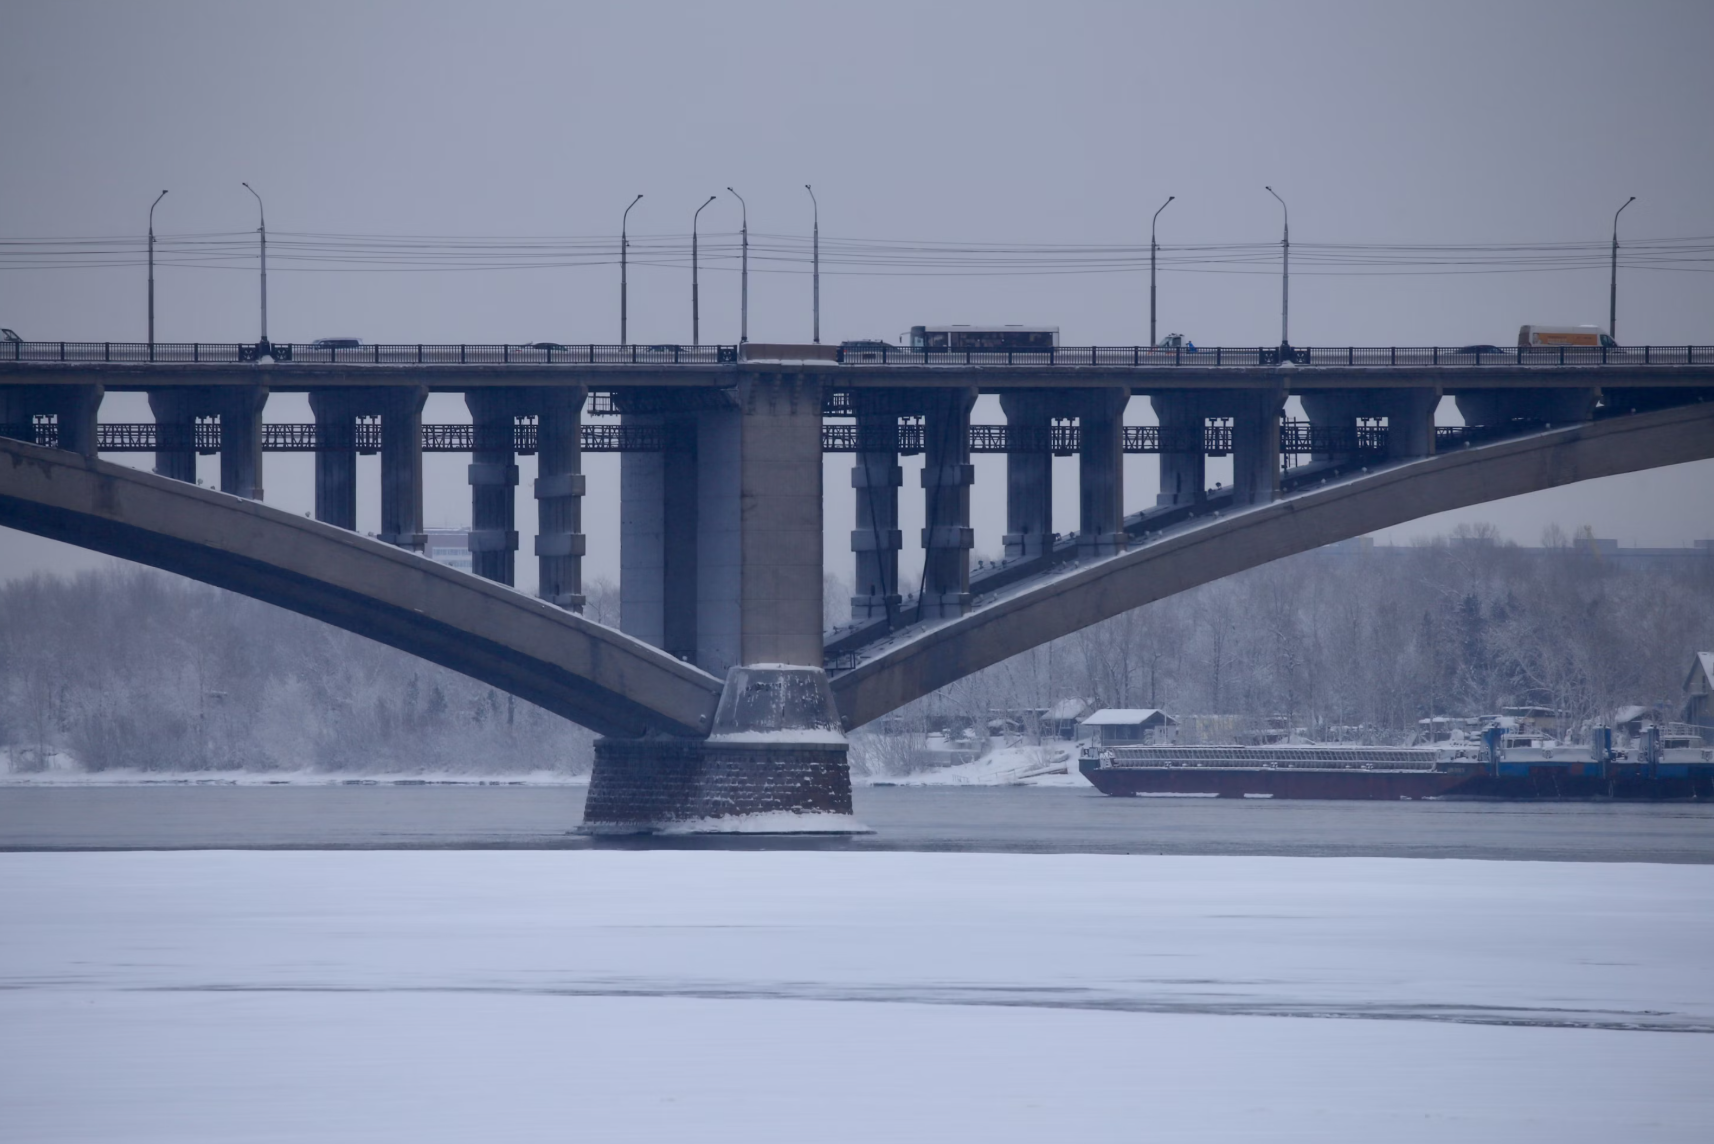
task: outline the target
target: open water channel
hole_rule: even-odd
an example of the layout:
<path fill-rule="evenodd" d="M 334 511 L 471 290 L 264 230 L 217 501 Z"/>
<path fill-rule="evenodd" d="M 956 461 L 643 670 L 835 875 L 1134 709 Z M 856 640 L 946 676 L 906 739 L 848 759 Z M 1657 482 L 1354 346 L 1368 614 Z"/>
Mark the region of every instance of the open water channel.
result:
<path fill-rule="evenodd" d="M 848 838 L 792 839 L 763 836 L 661 839 L 592 839 L 577 833 L 586 787 L 443 784 L 302 786 L 296 785 L 165 784 L 67 787 L 0 786 L 0 850 L 183 849 L 427 849 L 648 847 L 1236 855 L 1418 857 L 1525 860 L 1714 863 L 1714 803 L 1323 802 L 1319 801 L 1111 798 L 1077 787 L 858 787 L 855 813 L 874 833 Z"/>

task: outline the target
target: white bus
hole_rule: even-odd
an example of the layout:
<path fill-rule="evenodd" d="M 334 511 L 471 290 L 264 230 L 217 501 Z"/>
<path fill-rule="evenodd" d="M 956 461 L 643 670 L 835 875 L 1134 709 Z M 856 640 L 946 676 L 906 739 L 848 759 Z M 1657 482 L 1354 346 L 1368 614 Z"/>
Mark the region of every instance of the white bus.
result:
<path fill-rule="evenodd" d="M 1018 351 L 1046 352 L 1058 347 L 1058 327 L 941 325 L 937 326 L 912 326 L 910 333 L 910 346 L 913 352 L 995 352 Z"/>

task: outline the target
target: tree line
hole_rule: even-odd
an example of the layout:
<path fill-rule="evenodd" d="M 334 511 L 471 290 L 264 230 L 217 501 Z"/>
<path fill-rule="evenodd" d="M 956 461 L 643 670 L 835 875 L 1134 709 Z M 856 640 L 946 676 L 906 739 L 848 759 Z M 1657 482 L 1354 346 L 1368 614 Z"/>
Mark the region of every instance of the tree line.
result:
<path fill-rule="evenodd" d="M 894 724 L 962 716 L 978 722 L 1076 697 L 1107 707 L 1159 707 L 1175 714 L 1283 720 L 1318 737 L 1407 738 L 1422 717 L 1483 714 L 1523 704 L 1553 708 L 1574 724 L 1601 721 L 1621 704 L 1662 702 L 1675 709 L 1691 654 L 1714 647 L 1714 558 L 1655 568 L 1626 567 L 1550 529 L 1545 549 L 1520 549 L 1479 526 L 1409 548 L 1365 550 L 1343 546 L 1289 558 L 1183 593 L 1034 649 L 916 702 Z M 592 763 L 592 733 L 474 680 L 282 609 L 155 571 L 119 565 L 74 576 L 37 576 L 0 585 L 0 739 L 15 769 L 29 769 L 62 751 L 88 770 L 516 773 L 522 771 L 584 772 Z M 589 618 L 616 625 L 619 601 L 612 584 L 590 586 Z M 847 594 L 832 582 L 830 610 Z"/>

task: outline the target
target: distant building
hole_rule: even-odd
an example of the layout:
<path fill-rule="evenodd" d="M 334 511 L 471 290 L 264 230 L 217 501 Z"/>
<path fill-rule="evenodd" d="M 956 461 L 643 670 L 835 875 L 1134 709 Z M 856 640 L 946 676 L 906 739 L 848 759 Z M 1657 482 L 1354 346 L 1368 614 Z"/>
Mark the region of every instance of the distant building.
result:
<path fill-rule="evenodd" d="M 1173 742 L 1178 721 L 1159 709 L 1101 709 L 1080 720 L 1077 738 L 1090 740 L 1097 745 L 1143 745 Z"/>
<path fill-rule="evenodd" d="M 432 560 L 465 572 L 473 572 L 471 553 L 468 548 L 469 529 L 427 528 L 423 530 L 426 538 L 425 555 Z"/>

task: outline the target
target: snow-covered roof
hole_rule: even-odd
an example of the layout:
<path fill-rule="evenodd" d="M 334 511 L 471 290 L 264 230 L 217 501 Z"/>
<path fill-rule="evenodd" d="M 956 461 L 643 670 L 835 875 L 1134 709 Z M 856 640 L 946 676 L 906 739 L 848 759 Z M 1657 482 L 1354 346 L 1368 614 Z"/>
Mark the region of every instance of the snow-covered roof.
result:
<path fill-rule="evenodd" d="M 1060 700 L 1046 709 L 1045 716 L 1050 719 L 1060 720 L 1067 719 L 1078 719 L 1091 705 L 1091 701 L 1083 698 L 1069 698 Z"/>
<path fill-rule="evenodd" d="M 1159 709 L 1103 709 L 1093 713 L 1081 721 L 1081 725 L 1109 726 L 1114 725 L 1144 725 L 1154 722 L 1176 724 L 1176 720 Z"/>
<path fill-rule="evenodd" d="M 1702 674 L 1701 686 L 1705 689 L 1714 692 L 1714 651 L 1697 653 L 1696 659 L 1686 680 L 1685 689 L 1690 690 L 1693 681 L 1698 671 Z"/>
<path fill-rule="evenodd" d="M 1639 705 L 1628 705 L 1615 710 L 1612 720 L 1617 724 L 1627 723 L 1637 719 L 1655 714 L 1655 708 Z"/>

